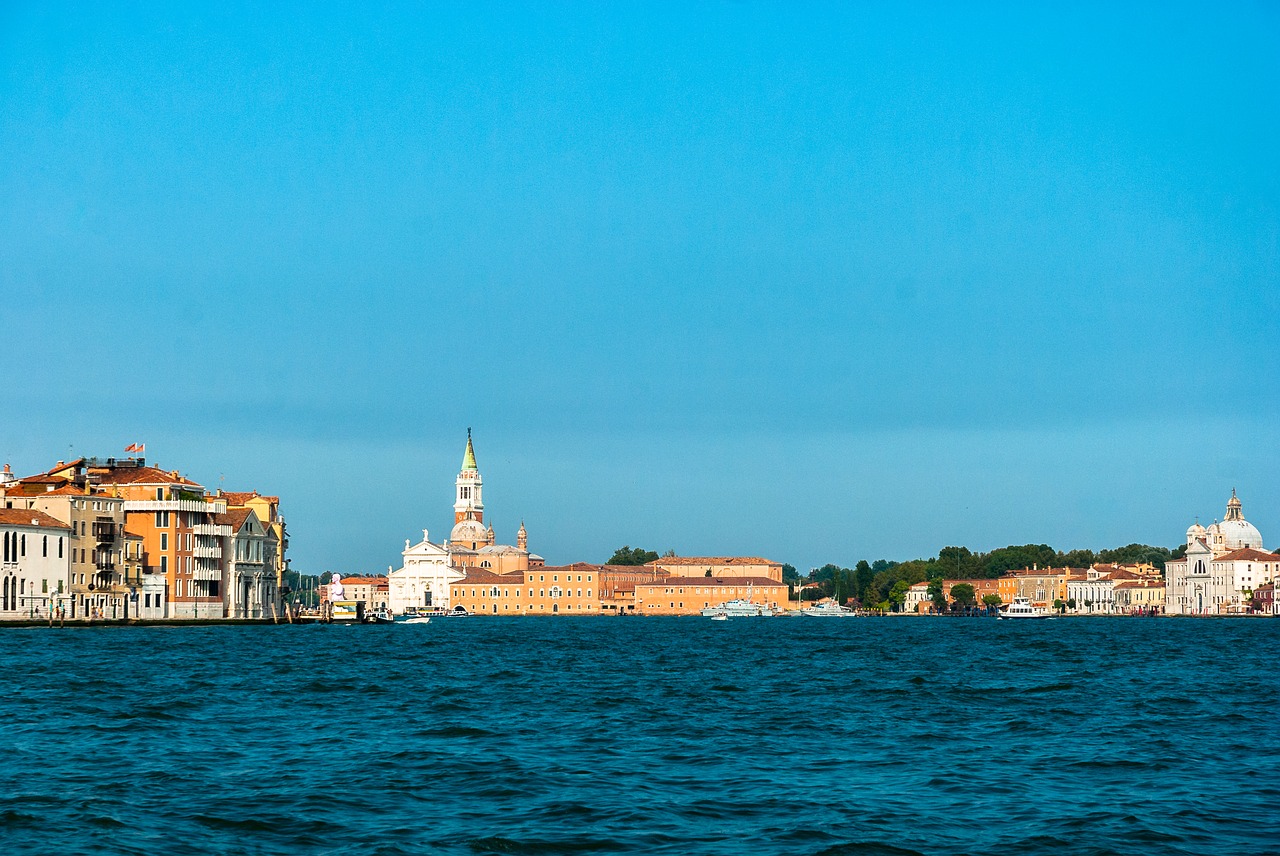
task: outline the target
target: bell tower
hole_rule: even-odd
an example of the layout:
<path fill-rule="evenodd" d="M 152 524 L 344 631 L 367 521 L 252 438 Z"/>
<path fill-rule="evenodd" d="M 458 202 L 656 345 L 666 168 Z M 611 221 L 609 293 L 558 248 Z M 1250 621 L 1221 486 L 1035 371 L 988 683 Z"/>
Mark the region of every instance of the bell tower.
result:
<path fill-rule="evenodd" d="M 461 470 L 456 480 L 456 495 L 454 507 L 455 515 L 455 524 L 467 519 L 473 519 L 479 522 L 483 522 L 482 479 L 477 468 L 470 428 L 467 428 L 467 441 Z"/>

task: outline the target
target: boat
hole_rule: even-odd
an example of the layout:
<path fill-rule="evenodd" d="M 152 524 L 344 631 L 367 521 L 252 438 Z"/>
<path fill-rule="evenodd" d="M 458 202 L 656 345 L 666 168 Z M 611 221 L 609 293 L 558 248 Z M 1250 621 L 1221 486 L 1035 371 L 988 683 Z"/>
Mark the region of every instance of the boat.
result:
<path fill-rule="evenodd" d="M 430 622 L 431 618 L 427 615 L 412 615 L 397 623 L 406 625 L 417 624 L 426 624 Z"/>
<path fill-rule="evenodd" d="M 828 599 L 801 610 L 801 614 L 808 617 L 856 617 L 856 612 L 851 608 L 842 605 L 833 600 Z"/>
<path fill-rule="evenodd" d="M 718 612 L 710 616 L 711 620 L 716 621 L 726 621 L 729 617 L 727 613 L 722 612 Z"/>
<path fill-rule="evenodd" d="M 1048 614 L 1036 609 L 1027 597 L 1016 596 L 1011 604 L 997 615 L 997 620 L 1010 619 L 1044 619 L 1051 618 Z"/>
<path fill-rule="evenodd" d="M 727 617 L 770 617 L 774 616 L 774 611 L 766 605 L 757 604 L 743 599 L 734 599 L 713 607 L 708 607 L 700 612 L 705 617 L 714 617 L 719 614 L 723 614 Z"/>
<path fill-rule="evenodd" d="M 382 607 L 365 614 L 364 619 L 364 623 L 385 624 L 391 624 L 396 622 L 395 618 L 388 608 Z"/>

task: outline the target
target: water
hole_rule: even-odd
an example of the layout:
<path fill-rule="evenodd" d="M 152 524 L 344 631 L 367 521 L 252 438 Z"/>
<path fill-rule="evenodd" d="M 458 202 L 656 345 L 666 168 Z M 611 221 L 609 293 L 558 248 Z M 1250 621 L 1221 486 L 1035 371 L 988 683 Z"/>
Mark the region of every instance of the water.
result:
<path fill-rule="evenodd" d="M 1084 619 L 1024 623 L 940 619 L 775 620 L 472 618 L 416 626 L 15 629 L 0 630 L 0 850 L 7 853 L 349 853 L 990 854 L 1252 854 L 1280 851 L 1280 621 Z"/>

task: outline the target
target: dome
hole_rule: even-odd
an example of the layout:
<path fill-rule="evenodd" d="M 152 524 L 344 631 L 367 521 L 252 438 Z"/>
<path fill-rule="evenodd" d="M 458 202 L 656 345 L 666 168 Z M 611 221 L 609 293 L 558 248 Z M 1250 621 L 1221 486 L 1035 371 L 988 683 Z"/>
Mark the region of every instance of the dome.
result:
<path fill-rule="evenodd" d="M 1207 529 L 1197 522 L 1190 527 L 1188 529 L 1186 533 L 1188 539 L 1197 538 L 1203 539 L 1207 533 Z"/>
<path fill-rule="evenodd" d="M 479 522 L 472 519 L 464 519 L 456 524 L 450 532 L 450 542 L 477 543 L 487 542 L 487 529 Z"/>
<path fill-rule="evenodd" d="M 1248 548 L 1259 550 L 1263 550 L 1263 542 L 1259 530 L 1246 520 L 1242 519 L 1225 520 L 1216 524 L 1217 531 L 1222 540 L 1223 549 L 1235 551 L 1239 549 Z"/>

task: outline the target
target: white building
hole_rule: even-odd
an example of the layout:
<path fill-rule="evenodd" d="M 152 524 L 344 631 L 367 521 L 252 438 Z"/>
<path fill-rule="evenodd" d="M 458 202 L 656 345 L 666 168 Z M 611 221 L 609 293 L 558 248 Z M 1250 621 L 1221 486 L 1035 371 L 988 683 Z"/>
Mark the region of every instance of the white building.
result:
<path fill-rule="evenodd" d="M 61 595 L 66 596 L 70 568 L 69 547 L 70 526 L 43 512 L 34 509 L 2 508 L 0 515 L 0 619 L 48 618 L 50 607 L 59 605 Z"/>
<path fill-rule="evenodd" d="M 903 611 L 909 614 L 924 613 L 932 603 L 928 593 L 929 581 L 923 581 L 910 586 L 905 595 L 903 605 Z"/>
<path fill-rule="evenodd" d="M 277 602 L 276 565 L 273 545 L 275 537 L 250 508 L 238 507 L 216 516 L 215 521 L 224 540 L 223 556 L 226 564 L 224 601 L 226 617 L 237 619 L 275 619 L 280 613 L 280 606 Z"/>
<path fill-rule="evenodd" d="M 424 529 L 422 542 L 411 545 L 407 539 L 403 553 L 403 566 L 397 570 L 388 570 L 388 599 L 390 611 L 396 614 L 402 614 L 410 607 L 438 607 L 449 608 L 449 585 L 466 577 L 464 572 L 451 566 L 449 550 L 445 546 L 429 542 L 428 531 Z"/>
<path fill-rule="evenodd" d="M 1280 556 L 1263 551 L 1260 532 L 1244 518 L 1241 503 L 1233 489 L 1224 520 L 1205 527 L 1195 523 L 1187 531 L 1187 549 L 1185 558 L 1166 563 L 1165 611 L 1171 615 L 1214 615 L 1247 612 L 1249 594 L 1255 587 L 1276 579 Z"/>

